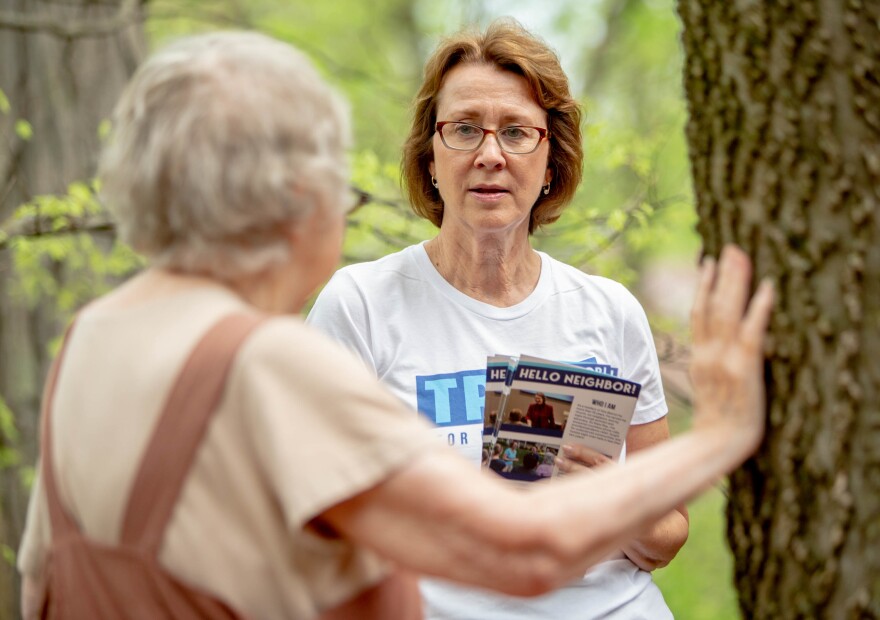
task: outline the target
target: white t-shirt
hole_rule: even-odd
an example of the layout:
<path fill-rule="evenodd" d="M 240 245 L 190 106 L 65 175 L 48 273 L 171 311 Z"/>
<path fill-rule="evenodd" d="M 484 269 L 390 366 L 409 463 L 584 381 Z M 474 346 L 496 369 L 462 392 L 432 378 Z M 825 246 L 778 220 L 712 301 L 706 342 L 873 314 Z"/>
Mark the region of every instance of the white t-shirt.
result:
<path fill-rule="evenodd" d="M 586 274 L 539 252 L 543 265 L 537 287 L 526 299 L 512 307 L 500 308 L 476 300 L 455 289 L 437 272 L 421 243 L 373 262 L 351 265 L 337 272 L 319 296 L 307 320 L 356 352 L 394 393 L 433 422 L 442 440 L 459 448 L 476 466 L 480 463 L 486 359 L 489 354 L 526 354 L 562 361 L 591 360 L 617 368 L 620 376 L 643 385 L 632 423 L 643 424 L 662 418 L 667 412 L 653 339 L 642 307 L 622 285 L 607 279 Z M 422 580 L 428 618 L 488 620 L 546 619 L 663 619 L 672 617 L 649 573 L 641 570 L 620 554 L 592 569 L 584 579 L 557 592 L 533 599 L 519 599 L 451 585 L 440 580 Z"/>

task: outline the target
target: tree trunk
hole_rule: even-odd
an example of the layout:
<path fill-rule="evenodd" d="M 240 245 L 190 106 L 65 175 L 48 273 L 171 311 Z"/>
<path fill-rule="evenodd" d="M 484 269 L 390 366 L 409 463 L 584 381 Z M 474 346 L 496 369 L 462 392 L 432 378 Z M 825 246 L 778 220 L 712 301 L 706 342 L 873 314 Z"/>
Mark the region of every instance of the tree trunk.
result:
<path fill-rule="evenodd" d="M 723 243 L 737 242 L 753 255 L 758 276 L 770 276 L 777 284 L 778 299 L 768 349 L 769 432 L 756 457 L 731 476 L 727 535 L 735 557 L 735 578 L 743 614 L 749 619 L 822 618 L 837 619 L 880 618 L 880 4 L 875 0 L 792 0 L 776 2 L 679 0 L 686 63 L 684 79 L 690 114 L 687 130 L 701 232 L 707 254 L 716 255 Z"/>
<path fill-rule="evenodd" d="M 141 58 L 144 50 L 139 3 L 80 0 L 57 2 L 26 0 L 0 0 L 0 86 L 10 101 L 10 112 L 0 116 L 0 222 L 11 215 L 15 208 L 39 194 L 65 193 L 68 183 L 93 177 L 99 145 L 98 126 L 108 116 L 121 90 Z M 22 465 L 32 465 L 36 457 L 36 431 L 41 387 L 49 361 L 48 342 L 60 332 L 51 304 L 39 304 L 29 307 L 15 292 L 9 251 L 0 252 L 0 394 L 14 413 L 20 437 L 17 448 Z M 28 495 L 16 466 L 0 470 L 0 543 L 16 551 L 20 539 Z M 0 559 L 0 618 L 18 618 L 18 582 L 13 566 Z M 13 129 L 18 120 L 28 121 L 34 135 L 26 141 Z"/>

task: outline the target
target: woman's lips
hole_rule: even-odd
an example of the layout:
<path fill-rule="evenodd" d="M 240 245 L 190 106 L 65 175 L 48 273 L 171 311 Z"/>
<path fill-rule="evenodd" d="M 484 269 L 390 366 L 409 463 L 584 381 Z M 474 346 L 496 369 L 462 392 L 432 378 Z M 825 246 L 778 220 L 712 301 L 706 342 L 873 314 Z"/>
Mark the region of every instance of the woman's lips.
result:
<path fill-rule="evenodd" d="M 469 190 L 470 193 L 479 199 L 486 200 L 496 200 L 508 194 L 509 192 L 501 188 L 474 188 Z"/>

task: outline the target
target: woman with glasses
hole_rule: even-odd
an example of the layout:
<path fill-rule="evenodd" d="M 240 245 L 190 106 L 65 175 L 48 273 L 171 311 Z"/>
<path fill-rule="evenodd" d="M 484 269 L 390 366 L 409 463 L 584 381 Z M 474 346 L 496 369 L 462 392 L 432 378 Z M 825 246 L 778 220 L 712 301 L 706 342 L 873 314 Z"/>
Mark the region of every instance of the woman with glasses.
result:
<path fill-rule="evenodd" d="M 641 383 L 642 389 L 624 449 L 629 456 L 669 438 L 664 396 L 651 333 L 642 307 L 623 286 L 610 280 L 582 272 L 531 248 L 530 234 L 557 220 L 576 192 L 582 170 L 581 113 L 555 52 L 514 22 L 497 21 L 481 34 L 461 33 L 442 42 L 426 64 L 423 84 L 416 97 L 413 124 L 404 148 L 402 171 L 413 210 L 440 228 L 435 238 L 373 262 L 345 267 L 334 276 L 319 297 L 308 320 L 359 354 L 391 390 L 437 425 L 439 436 L 479 465 L 483 371 L 487 355 L 523 353 L 567 362 L 596 362 L 613 367 L 620 376 Z M 688 518 L 685 506 L 678 506 L 563 591 L 535 600 L 517 600 L 431 581 L 422 583 L 430 615 L 439 618 L 555 618 L 668 618 L 672 617 L 649 572 L 670 562 L 688 536 Z M 565 471 L 593 462 L 593 456 L 570 451 L 558 464 Z"/>

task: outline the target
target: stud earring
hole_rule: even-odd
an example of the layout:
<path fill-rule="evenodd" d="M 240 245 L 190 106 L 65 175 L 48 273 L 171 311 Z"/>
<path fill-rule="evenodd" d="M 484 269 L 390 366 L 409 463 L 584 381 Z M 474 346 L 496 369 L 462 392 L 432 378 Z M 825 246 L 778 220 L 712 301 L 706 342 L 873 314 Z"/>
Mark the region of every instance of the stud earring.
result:
<path fill-rule="evenodd" d="M 550 182 L 548 182 L 543 188 L 543 193 L 544 195 L 548 195 L 550 191 Z"/>
<path fill-rule="evenodd" d="M 438 183 L 434 176 L 431 176 L 431 182 L 434 188 L 438 188 Z"/>

